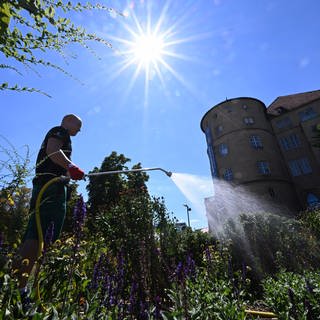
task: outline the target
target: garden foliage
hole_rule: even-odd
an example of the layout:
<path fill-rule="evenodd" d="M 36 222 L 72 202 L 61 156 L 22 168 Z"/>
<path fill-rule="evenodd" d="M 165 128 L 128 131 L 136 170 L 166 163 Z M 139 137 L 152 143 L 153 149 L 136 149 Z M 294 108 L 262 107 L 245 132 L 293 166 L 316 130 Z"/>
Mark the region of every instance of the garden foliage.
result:
<path fill-rule="evenodd" d="M 319 227 L 318 212 L 305 213 L 298 219 L 266 215 L 245 215 L 237 222 L 229 223 L 225 239 L 218 240 L 209 235 L 188 228 L 180 232 L 175 229 L 175 220 L 166 209 L 164 199 L 150 196 L 146 184 L 148 176 L 145 172 L 90 177 L 87 187 L 89 200 L 85 203 L 74 187 L 69 205 L 75 207 L 69 213 L 69 219 L 60 240 L 50 243 L 50 229 L 46 234 L 46 246 L 39 262 L 41 266 L 39 276 L 41 299 L 37 299 L 32 288 L 28 309 L 18 290 L 14 272 L 10 267 L 16 248 L 17 238 L 8 237 L 10 230 L 2 228 L 3 241 L 1 254 L 3 262 L 0 273 L 0 319 L 208 319 L 250 319 L 246 309 L 262 308 L 276 313 L 279 319 L 318 319 L 320 312 L 318 303 L 320 284 L 318 261 Z M 113 151 L 93 172 L 129 169 L 130 159 Z M 17 177 L 13 176 L 2 186 L 4 190 Z M 142 168 L 139 163 L 132 168 Z M 34 280 L 31 275 L 30 286 Z"/>

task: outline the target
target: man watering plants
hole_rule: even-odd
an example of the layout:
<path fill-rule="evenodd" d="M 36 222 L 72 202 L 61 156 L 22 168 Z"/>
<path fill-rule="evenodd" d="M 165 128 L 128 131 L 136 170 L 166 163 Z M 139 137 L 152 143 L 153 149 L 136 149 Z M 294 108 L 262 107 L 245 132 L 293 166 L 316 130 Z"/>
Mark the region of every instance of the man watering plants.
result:
<path fill-rule="evenodd" d="M 74 136 L 80 131 L 82 123 L 81 119 L 77 115 L 70 114 L 63 117 L 60 127 L 59 125 L 49 130 L 44 139 L 37 157 L 35 174 L 37 174 L 33 180 L 33 189 L 30 204 L 30 212 L 31 214 L 21 247 L 18 252 L 19 258 L 14 262 L 13 270 L 18 270 L 17 273 L 21 297 L 28 294 L 27 284 L 28 278 L 37 259 L 39 242 L 35 211 L 35 205 L 41 188 L 49 181 L 53 178 L 61 176 L 67 176 L 75 180 L 81 180 L 84 176 L 84 172 L 71 161 L 71 155 L 72 149 L 70 136 Z M 42 234 L 45 235 L 50 226 L 53 229 L 52 241 L 58 240 L 64 222 L 66 211 L 66 182 L 59 181 L 50 185 L 45 191 L 41 198 L 40 215 Z"/>

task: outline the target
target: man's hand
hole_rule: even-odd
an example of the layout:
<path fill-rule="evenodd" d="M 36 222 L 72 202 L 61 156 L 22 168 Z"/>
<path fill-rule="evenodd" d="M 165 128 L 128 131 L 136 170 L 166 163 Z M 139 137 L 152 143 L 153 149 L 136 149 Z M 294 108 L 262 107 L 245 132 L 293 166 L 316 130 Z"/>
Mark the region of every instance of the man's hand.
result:
<path fill-rule="evenodd" d="M 84 170 L 83 172 L 80 168 L 73 164 L 69 164 L 68 167 L 68 169 L 71 179 L 75 180 L 79 180 L 83 179 L 84 175 Z"/>

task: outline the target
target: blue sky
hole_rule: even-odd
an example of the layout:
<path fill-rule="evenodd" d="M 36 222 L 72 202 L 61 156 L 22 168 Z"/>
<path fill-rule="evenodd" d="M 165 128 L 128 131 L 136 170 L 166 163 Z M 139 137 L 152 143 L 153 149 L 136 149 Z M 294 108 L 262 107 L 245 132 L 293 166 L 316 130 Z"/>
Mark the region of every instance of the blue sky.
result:
<path fill-rule="evenodd" d="M 320 1 L 312 0 L 254 1 L 250 0 L 140 1 L 108 1 L 107 5 L 127 14 L 126 18 L 106 11 L 74 14 L 73 19 L 112 43 L 114 50 L 99 44 L 92 44 L 96 56 L 78 46 L 67 47 L 66 54 L 77 54 L 77 59 L 67 58 L 68 65 L 60 56 L 50 53 L 46 57 L 61 66 L 80 81 L 74 80 L 57 71 L 46 68 L 36 68 L 41 77 L 30 70 L 21 68 L 22 76 L 10 71 L 0 70 L 0 81 L 36 87 L 50 94 L 52 98 L 37 94 L 0 91 L 0 102 L 2 113 L 0 133 L 23 153 L 23 144 L 29 146 L 33 163 L 46 131 L 59 123 L 64 114 L 76 112 L 83 120 L 83 128 L 80 134 L 73 138 L 73 161 L 87 172 L 98 165 L 114 150 L 130 158 L 133 164 L 141 162 L 144 167 L 161 167 L 174 172 L 185 173 L 206 178 L 210 177 L 205 138 L 200 128 L 201 117 L 214 105 L 228 98 L 246 96 L 258 98 L 268 106 L 278 96 L 319 89 L 320 53 L 319 37 L 320 31 Z M 164 63 L 158 62 L 158 71 L 151 67 L 146 93 L 146 78 L 143 69 L 135 76 L 138 64 L 133 62 L 120 73 L 126 59 L 130 59 L 124 40 L 134 42 L 132 32 L 137 33 L 137 21 L 144 33 L 147 29 L 148 16 L 151 31 L 161 19 L 158 35 L 165 35 L 163 41 L 169 54 L 162 56 Z M 164 196 L 169 211 L 182 221 L 186 221 L 185 203 L 192 206 L 171 180 L 160 172 L 150 172 L 149 189 L 153 195 Z M 193 228 L 206 227 L 207 222 L 204 214 L 193 210 L 190 217 Z M 0 63 L 10 63 L 4 57 L 0 55 Z M 84 191 L 85 183 L 81 182 L 80 191 Z"/>

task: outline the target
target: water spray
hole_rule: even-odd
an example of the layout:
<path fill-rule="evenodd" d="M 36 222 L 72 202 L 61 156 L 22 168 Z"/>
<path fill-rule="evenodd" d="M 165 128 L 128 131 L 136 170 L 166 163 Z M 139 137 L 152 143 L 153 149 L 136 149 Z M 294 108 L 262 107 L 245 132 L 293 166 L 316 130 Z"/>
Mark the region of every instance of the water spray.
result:
<path fill-rule="evenodd" d="M 162 169 L 164 168 L 157 167 L 155 168 L 144 168 L 125 170 L 120 170 L 108 171 L 92 173 L 86 174 L 85 177 L 99 176 L 101 175 L 120 174 L 124 174 L 134 172 L 141 172 L 148 171 L 159 170 L 163 172 L 169 177 L 173 176 L 172 175 L 172 172 Z"/>

